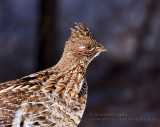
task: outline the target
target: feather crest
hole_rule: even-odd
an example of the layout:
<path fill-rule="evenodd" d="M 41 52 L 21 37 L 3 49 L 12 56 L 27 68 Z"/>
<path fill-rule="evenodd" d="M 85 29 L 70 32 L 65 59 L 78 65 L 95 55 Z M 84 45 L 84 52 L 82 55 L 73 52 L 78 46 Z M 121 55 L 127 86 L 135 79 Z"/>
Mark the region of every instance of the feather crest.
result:
<path fill-rule="evenodd" d="M 86 38 L 86 37 L 90 39 L 94 39 L 90 31 L 86 26 L 81 23 L 79 23 L 75 22 L 76 26 L 74 27 L 77 29 L 70 28 L 71 30 L 71 35 L 69 39 L 69 41 L 70 41 L 77 38 Z"/>

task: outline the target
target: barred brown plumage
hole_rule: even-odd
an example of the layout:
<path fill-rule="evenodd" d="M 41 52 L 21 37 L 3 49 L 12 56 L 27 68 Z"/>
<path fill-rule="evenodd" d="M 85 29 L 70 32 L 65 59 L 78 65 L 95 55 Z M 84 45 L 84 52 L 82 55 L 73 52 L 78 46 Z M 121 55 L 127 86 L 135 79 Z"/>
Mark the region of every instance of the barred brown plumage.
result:
<path fill-rule="evenodd" d="M 86 80 L 85 75 L 88 64 L 92 61 L 93 58 L 103 51 L 106 51 L 106 48 L 97 42 L 93 37 L 91 33 L 87 27 L 80 23 L 75 23 L 77 29 L 71 29 L 72 33 L 69 39 L 66 43 L 64 51 L 62 57 L 58 63 L 54 66 L 48 69 L 29 75 L 17 80 L 5 82 L 0 84 L 0 126 L 4 126 L 11 125 L 15 127 L 21 127 L 19 126 L 28 127 L 33 126 L 50 127 L 64 127 L 77 126 L 82 118 L 86 106 L 87 96 L 87 89 L 88 89 Z"/>

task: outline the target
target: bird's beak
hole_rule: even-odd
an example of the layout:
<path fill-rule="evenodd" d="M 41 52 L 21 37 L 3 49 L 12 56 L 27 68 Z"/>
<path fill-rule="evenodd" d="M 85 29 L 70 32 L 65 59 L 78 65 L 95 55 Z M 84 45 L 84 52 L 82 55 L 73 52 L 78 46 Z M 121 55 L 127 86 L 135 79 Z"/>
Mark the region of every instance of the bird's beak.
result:
<path fill-rule="evenodd" d="M 98 43 L 96 49 L 100 51 L 100 52 L 107 51 L 108 51 L 107 48 Z"/>
<path fill-rule="evenodd" d="M 101 52 L 106 51 L 108 51 L 106 47 L 103 46 L 100 48 Z"/>

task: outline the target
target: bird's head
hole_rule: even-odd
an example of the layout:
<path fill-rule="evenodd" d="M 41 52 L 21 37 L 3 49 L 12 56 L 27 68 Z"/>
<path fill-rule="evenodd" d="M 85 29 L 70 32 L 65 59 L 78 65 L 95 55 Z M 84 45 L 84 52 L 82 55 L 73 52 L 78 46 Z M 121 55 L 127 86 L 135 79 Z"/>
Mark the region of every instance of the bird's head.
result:
<path fill-rule="evenodd" d="M 93 58 L 97 56 L 103 51 L 107 51 L 107 49 L 95 40 L 91 33 L 89 29 L 82 24 L 80 23 L 75 23 L 76 25 L 76 29 L 72 29 L 71 27 L 71 35 L 66 43 L 63 56 L 64 55 L 66 59 L 76 61 L 81 64 L 85 66 L 89 66 L 88 65 L 92 60 Z"/>

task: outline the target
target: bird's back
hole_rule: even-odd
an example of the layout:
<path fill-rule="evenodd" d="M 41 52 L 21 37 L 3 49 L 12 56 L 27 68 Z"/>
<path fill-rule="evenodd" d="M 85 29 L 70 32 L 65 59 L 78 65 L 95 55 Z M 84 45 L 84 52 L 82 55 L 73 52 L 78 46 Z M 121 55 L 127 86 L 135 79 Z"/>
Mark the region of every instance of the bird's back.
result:
<path fill-rule="evenodd" d="M 55 126 L 60 127 L 65 126 L 63 127 L 70 126 L 77 126 L 81 119 L 86 105 L 87 93 L 87 85 L 83 74 L 78 72 L 79 68 L 74 68 L 72 69 L 59 70 L 53 69 L 49 69 L 30 75 L 14 81 L 10 81 L 5 83 L 0 83 L 0 125 L 14 125 L 15 127 L 22 126 L 43 126 L 41 127 L 48 126 Z"/>

